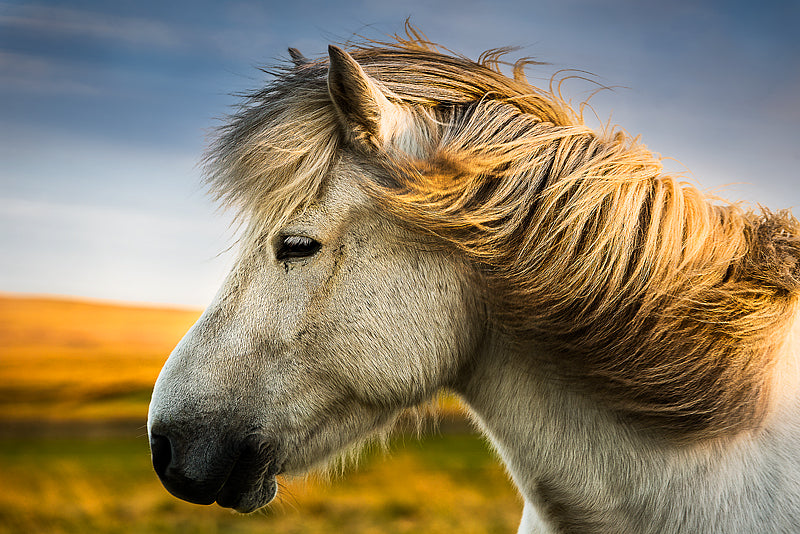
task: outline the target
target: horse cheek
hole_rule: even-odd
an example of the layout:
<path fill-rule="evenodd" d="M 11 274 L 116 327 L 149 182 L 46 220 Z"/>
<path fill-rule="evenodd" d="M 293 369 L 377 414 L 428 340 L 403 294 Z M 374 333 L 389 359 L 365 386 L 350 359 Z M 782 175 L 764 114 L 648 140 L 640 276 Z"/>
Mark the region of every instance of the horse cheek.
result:
<path fill-rule="evenodd" d="M 425 401 L 452 378 L 475 342 L 473 312 L 459 269 L 449 260 L 436 254 L 428 254 L 423 258 L 406 247 L 382 251 L 380 266 L 361 265 L 352 278 L 344 282 L 344 291 L 333 299 L 337 325 L 329 330 L 332 338 L 325 342 L 342 371 L 342 379 L 363 402 L 396 408 L 408 407 Z"/>

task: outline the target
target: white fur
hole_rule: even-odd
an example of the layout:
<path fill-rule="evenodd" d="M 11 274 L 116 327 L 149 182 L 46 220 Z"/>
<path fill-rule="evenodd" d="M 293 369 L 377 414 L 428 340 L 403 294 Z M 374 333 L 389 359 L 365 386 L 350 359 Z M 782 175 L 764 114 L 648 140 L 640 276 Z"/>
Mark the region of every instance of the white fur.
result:
<path fill-rule="evenodd" d="M 538 367 L 537 346 L 514 343 L 491 326 L 474 266 L 392 221 L 358 188 L 359 177 L 370 170 L 345 152 L 327 176 L 325 189 L 317 201 L 274 229 L 254 220 L 239 260 L 214 301 L 170 356 L 156 383 L 149 412 L 148 432 L 171 438 L 171 459 L 186 479 L 202 485 L 238 460 L 238 445 L 253 435 L 271 446 L 267 462 L 286 473 L 300 473 L 322 464 L 390 426 L 403 410 L 423 404 L 443 389 L 458 392 L 473 412 L 475 421 L 491 439 L 525 500 L 519 533 L 792 533 L 800 531 L 800 320 L 796 322 L 776 365 L 771 410 L 761 429 L 691 445 L 676 445 L 641 426 L 634 426 Z M 384 98 L 377 103 L 383 123 L 374 135 L 389 149 L 419 156 L 424 150 L 424 131 L 412 129 L 407 113 Z M 315 255 L 302 260 L 277 260 L 281 236 L 309 236 L 323 245 Z M 260 474 L 240 488 L 236 508 L 249 512 L 273 498 Z M 372 98 L 377 86 L 363 79 L 364 95 L 339 94 L 337 98 Z"/>
<path fill-rule="evenodd" d="M 592 522 L 592 532 L 641 532 L 790 533 L 800 524 L 800 401 L 798 397 L 796 342 L 785 351 L 773 412 L 764 428 L 754 433 L 689 447 L 676 447 L 618 422 L 612 414 L 537 370 L 530 353 L 535 347 L 514 347 L 502 336 L 487 329 L 485 311 L 472 290 L 467 267 L 451 256 L 430 250 L 379 214 L 351 181 L 360 169 L 347 161 L 335 169 L 330 188 L 321 202 L 290 222 L 283 231 L 317 238 L 324 246 L 313 259 L 287 266 L 276 261 L 270 246 L 247 250 L 213 303 L 171 355 L 158 380 L 150 407 L 149 428 L 172 425 L 180 435 L 191 436 L 194 476 L 201 478 L 220 449 L 219 436 L 256 431 L 277 440 L 286 454 L 285 472 L 300 473 L 320 464 L 387 425 L 401 410 L 424 402 L 443 387 L 460 393 L 504 460 L 526 503 L 520 532 L 570 532 L 541 500 L 556 495 L 565 515 Z"/>
<path fill-rule="evenodd" d="M 538 483 L 545 479 L 558 493 L 564 507 L 578 510 L 592 522 L 589 532 L 616 533 L 672 533 L 695 532 L 734 533 L 796 533 L 800 522 L 800 456 L 796 454 L 800 439 L 800 402 L 797 375 L 779 375 L 783 388 L 775 400 L 773 412 L 762 430 L 728 439 L 686 447 L 675 446 L 622 424 L 596 404 L 571 393 L 563 384 L 552 383 L 530 364 L 531 359 L 497 340 L 488 347 L 474 373 L 461 388 L 476 417 L 499 451 L 526 502 L 520 532 L 578 532 L 586 529 L 558 529 L 555 521 L 549 525 L 547 505 L 542 505 Z M 797 344 L 787 347 L 783 362 L 788 366 L 797 366 Z"/>

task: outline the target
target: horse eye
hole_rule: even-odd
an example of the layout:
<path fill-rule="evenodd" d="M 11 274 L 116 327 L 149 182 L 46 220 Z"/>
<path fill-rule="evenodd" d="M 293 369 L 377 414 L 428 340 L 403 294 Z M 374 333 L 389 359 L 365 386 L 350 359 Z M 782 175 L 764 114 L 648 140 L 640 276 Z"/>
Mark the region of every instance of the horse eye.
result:
<path fill-rule="evenodd" d="M 321 248 L 321 244 L 315 240 L 309 237 L 292 235 L 281 238 L 276 254 L 276 260 L 283 261 L 307 258 L 314 255 Z"/>

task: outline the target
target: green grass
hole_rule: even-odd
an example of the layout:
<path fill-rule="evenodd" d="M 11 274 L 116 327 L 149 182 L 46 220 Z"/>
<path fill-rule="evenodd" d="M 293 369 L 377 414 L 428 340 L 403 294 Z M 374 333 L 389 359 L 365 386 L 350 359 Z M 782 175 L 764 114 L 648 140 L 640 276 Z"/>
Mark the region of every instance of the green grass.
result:
<path fill-rule="evenodd" d="M 264 511 L 246 517 L 216 506 L 195 506 L 171 497 L 161 486 L 151 468 L 146 438 L 142 435 L 135 438 L 96 439 L 12 438 L 0 441 L 0 533 L 170 533 L 179 532 L 204 533 L 436 533 L 453 532 L 470 533 L 515 532 L 522 506 L 499 464 L 480 439 L 470 435 L 431 436 L 423 439 L 405 438 L 394 441 L 387 452 L 371 451 L 364 456 L 358 468 L 333 481 L 303 480 L 283 480 L 280 498 Z"/>

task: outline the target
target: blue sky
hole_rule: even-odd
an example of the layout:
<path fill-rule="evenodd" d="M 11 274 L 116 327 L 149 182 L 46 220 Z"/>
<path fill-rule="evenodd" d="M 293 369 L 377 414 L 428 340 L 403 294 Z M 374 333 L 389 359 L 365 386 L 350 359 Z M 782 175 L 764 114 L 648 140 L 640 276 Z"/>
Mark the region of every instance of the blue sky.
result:
<path fill-rule="evenodd" d="M 329 42 L 344 42 L 356 32 L 373 38 L 400 31 L 407 17 L 433 40 L 474 58 L 487 48 L 509 45 L 522 47 L 519 53 L 551 63 L 528 72 L 531 81 L 545 84 L 556 69 L 573 68 L 591 72 L 596 80 L 617 89 L 598 94 L 590 101 L 601 122 L 611 120 L 642 139 L 654 151 L 677 160 L 672 169 L 686 169 L 703 188 L 724 189 L 725 197 L 800 211 L 800 37 L 797 32 L 800 9 L 798 2 L 638 2 L 631 0 L 464 1 L 218 2 L 109 2 L 96 0 L 64 2 L 0 2 L 0 251 L 0 291 L 58 294 L 105 299 L 201 306 L 208 303 L 232 262 L 234 237 L 226 214 L 218 212 L 202 191 L 199 163 L 208 134 L 237 100 L 230 94 L 260 86 L 267 78 L 255 67 L 275 64 L 292 45 L 308 56 L 323 55 Z M 593 91 L 594 85 L 576 79 L 565 86 L 565 94 L 578 104 Z"/>

